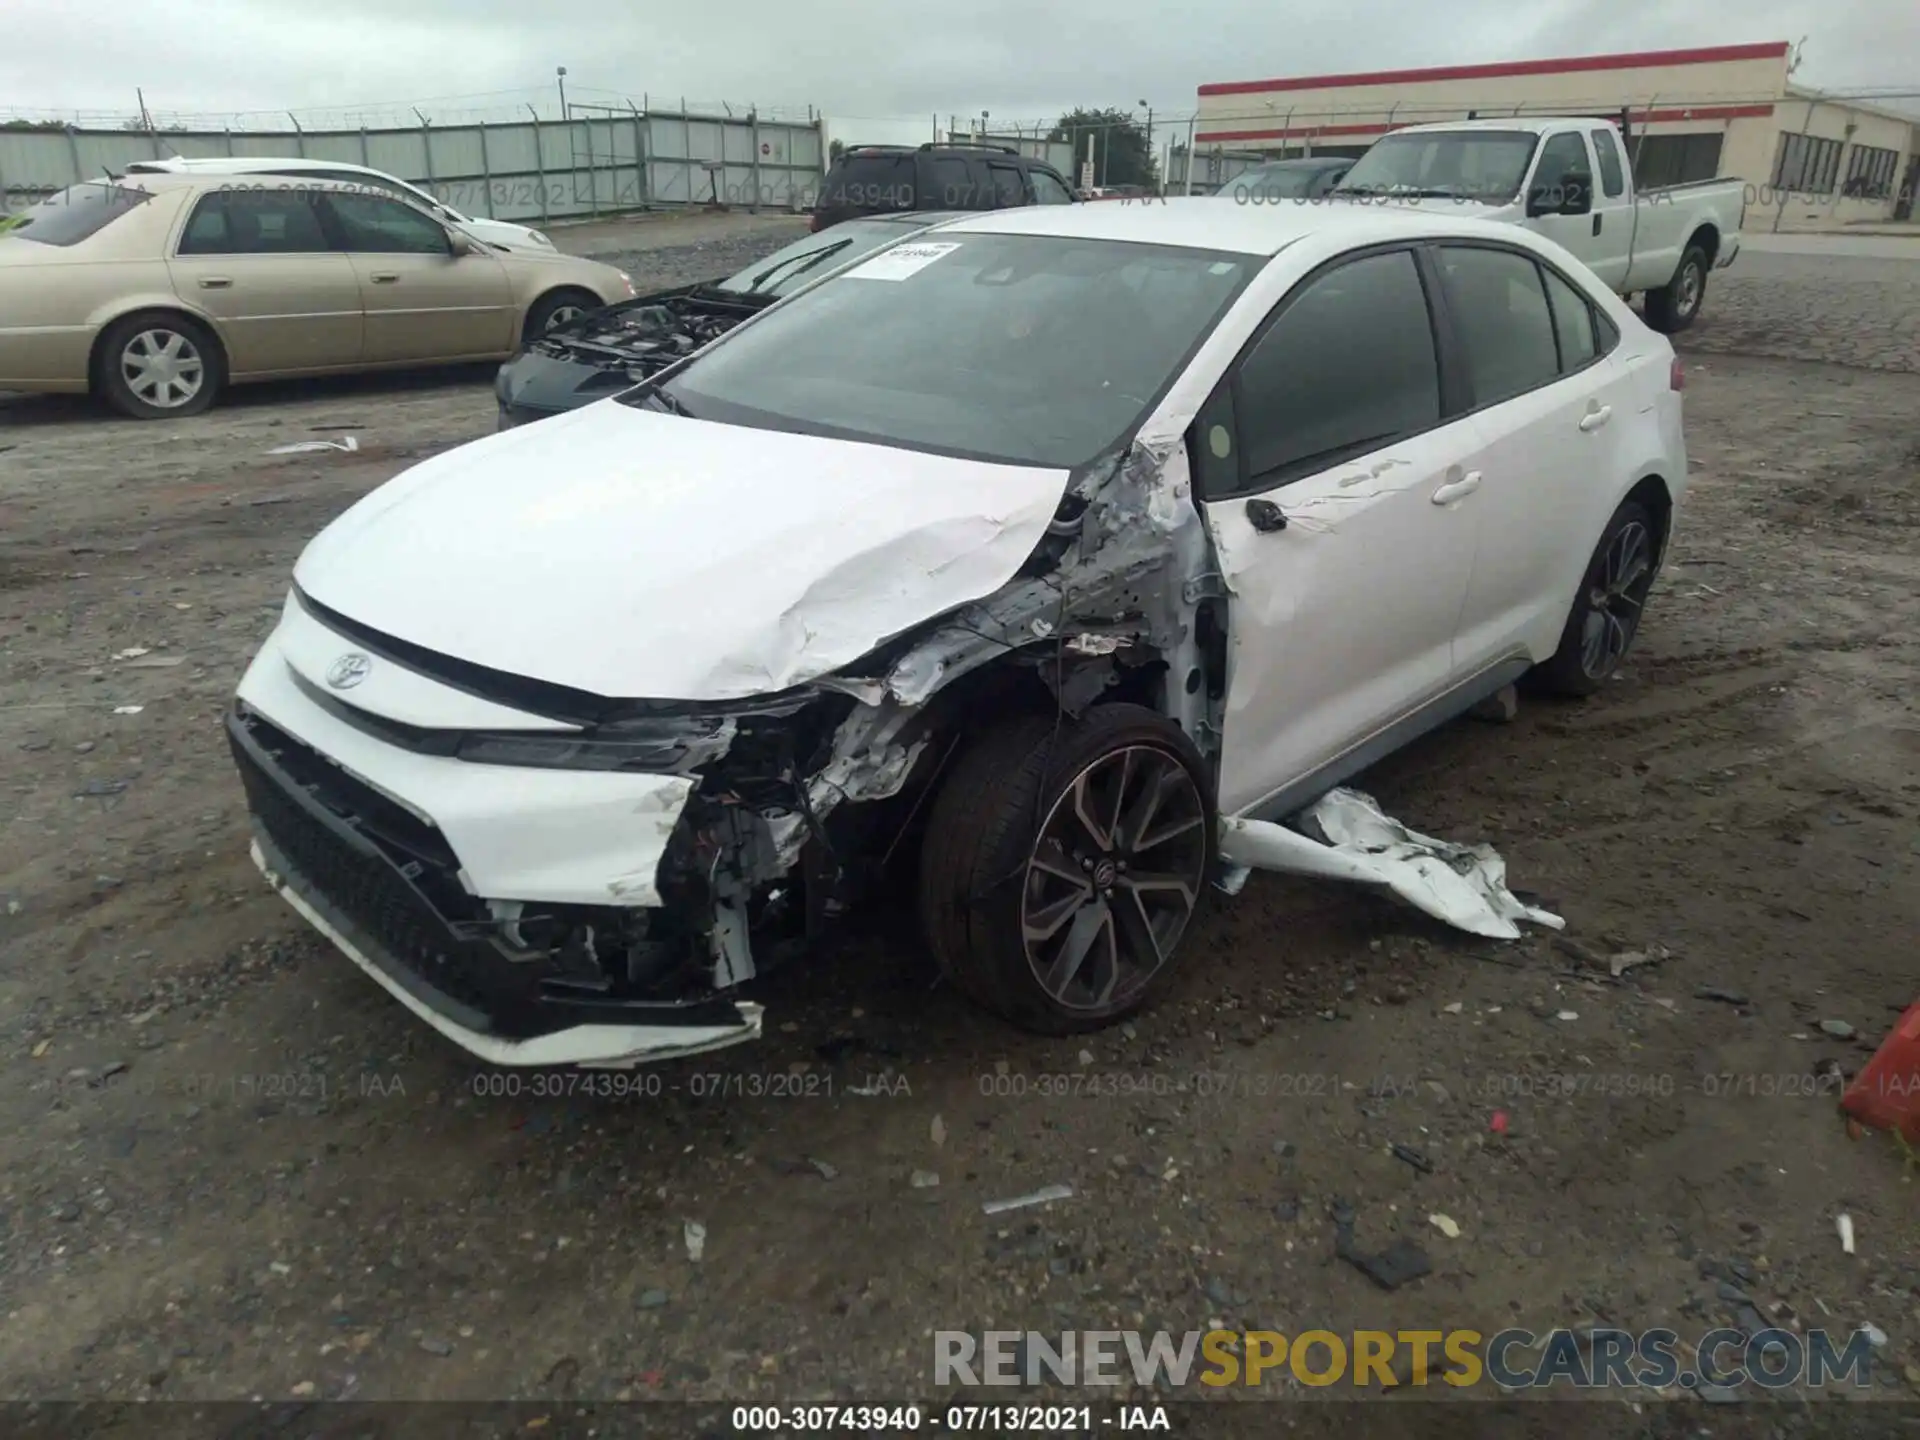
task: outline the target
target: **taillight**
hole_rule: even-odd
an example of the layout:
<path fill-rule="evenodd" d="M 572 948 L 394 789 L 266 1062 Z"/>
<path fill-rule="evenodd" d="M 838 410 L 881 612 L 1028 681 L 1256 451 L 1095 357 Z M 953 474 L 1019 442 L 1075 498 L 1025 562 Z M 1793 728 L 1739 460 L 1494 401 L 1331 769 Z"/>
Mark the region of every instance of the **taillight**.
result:
<path fill-rule="evenodd" d="M 1670 389 L 1675 392 L 1685 391 L 1685 375 L 1683 362 L 1680 357 L 1676 356 L 1671 360 L 1670 373 Z"/>

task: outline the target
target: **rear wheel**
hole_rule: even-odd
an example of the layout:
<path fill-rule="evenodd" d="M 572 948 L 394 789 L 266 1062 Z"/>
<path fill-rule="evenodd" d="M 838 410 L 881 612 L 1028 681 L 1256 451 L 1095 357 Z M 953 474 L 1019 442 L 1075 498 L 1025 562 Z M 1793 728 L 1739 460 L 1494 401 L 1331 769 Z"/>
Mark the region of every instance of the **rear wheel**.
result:
<path fill-rule="evenodd" d="M 1038 717 L 1011 722 L 983 737 L 957 764 L 933 806 L 921 856 L 920 903 L 929 942 L 942 969 L 968 997 L 1024 1028 L 1055 1035 L 1100 1028 L 1139 1008 L 1163 988 L 1173 973 L 1175 954 L 1204 894 L 1213 841 L 1214 813 L 1210 779 L 1198 751 L 1178 727 L 1145 707 L 1118 704 L 1095 709 L 1080 719 Z"/>
<path fill-rule="evenodd" d="M 183 417 L 201 413 L 211 405 L 224 380 L 223 360 L 216 341 L 202 325 L 177 314 L 129 315 L 107 329 L 96 354 L 96 384 L 106 399 L 125 414 L 142 419 Z"/>
<path fill-rule="evenodd" d="M 1649 324 L 1655 329 L 1669 334 L 1683 331 L 1693 323 L 1702 305 L 1709 267 L 1707 255 L 1701 247 L 1694 245 L 1686 250 L 1672 279 L 1666 287 L 1648 291 L 1645 297 L 1645 314 Z"/>
<path fill-rule="evenodd" d="M 602 303 L 598 297 L 579 289 L 563 289 L 540 297 L 530 308 L 523 326 L 523 341 L 531 342 L 555 327 L 572 322 L 594 309 L 601 308 Z"/>
<path fill-rule="evenodd" d="M 1640 501 L 1628 500 L 1613 514 L 1590 560 L 1555 654 L 1537 668 L 1536 679 L 1549 691 L 1574 697 L 1593 694 L 1615 673 L 1633 643 L 1654 577 L 1657 539 L 1653 516 Z"/>

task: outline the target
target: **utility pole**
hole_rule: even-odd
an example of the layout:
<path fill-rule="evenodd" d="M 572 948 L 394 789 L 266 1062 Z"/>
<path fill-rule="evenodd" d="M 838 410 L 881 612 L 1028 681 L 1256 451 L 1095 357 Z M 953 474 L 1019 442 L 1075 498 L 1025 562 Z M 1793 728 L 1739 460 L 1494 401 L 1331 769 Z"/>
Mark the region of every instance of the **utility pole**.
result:
<path fill-rule="evenodd" d="M 1137 102 L 1138 106 L 1146 110 L 1146 122 L 1144 150 L 1149 167 L 1153 165 L 1155 158 L 1153 146 L 1153 109 L 1143 98 Z"/>
<path fill-rule="evenodd" d="M 145 102 L 142 87 L 136 87 L 136 92 L 142 128 L 150 132 L 154 129 L 152 119 Z"/>
<path fill-rule="evenodd" d="M 566 66 L 559 66 L 556 70 L 556 75 L 563 121 L 570 119 L 567 104 L 564 82 L 567 72 Z"/>

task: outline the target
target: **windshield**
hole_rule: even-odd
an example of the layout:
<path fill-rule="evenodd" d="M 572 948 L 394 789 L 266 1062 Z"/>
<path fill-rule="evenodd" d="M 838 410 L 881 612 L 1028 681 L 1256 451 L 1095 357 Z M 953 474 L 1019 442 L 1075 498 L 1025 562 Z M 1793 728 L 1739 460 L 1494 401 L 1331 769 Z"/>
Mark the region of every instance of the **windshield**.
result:
<path fill-rule="evenodd" d="M 659 387 L 663 401 L 693 416 L 725 423 L 869 441 L 1011 463 L 1071 468 L 1095 459 L 1135 428 L 1253 274 L 1265 257 L 1110 241 L 947 231 L 887 249 L 733 333 Z M 643 404 L 655 391 L 643 386 L 622 403 Z"/>
<path fill-rule="evenodd" d="M 102 182 L 86 182 L 69 187 L 27 209 L 4 233 L 10 237 L 67 247 L 93 235 L 119 217 L 152 198 L 151 193 L 142 188 Z"/>
<path fill-rule="evenodd" d="M 1336 193 L 1401 194 L 1440 196 L 1491 203 L 1506 203 L 1517 196 L 1539 137 L 1528 131 L 1443 131 L 1385 136 L 1357 160 L 1335 189 Z"/>
<path fill-rule="evenodd" d="M 1253 168 L 1236 177 L 1232 183 L 1232 193 L 1236 199 L 1257 201 L 1263 200 L 1308 198 L 1313 194 L 1316 184 L 1327 174 L 1327 168 L 1320 166 L 1280 164 Z"/>
<path fill-rule="evenodd" d="M 912 227 L 885 221 L 849 220 L 818 234 L 809 235 L 758 260 L 733 276 L 719 282 L 715 288 L 731 293 L 779 296 L 796 288 L 834 266 L 851 262 L 861 255 L 912 233 Z"/>

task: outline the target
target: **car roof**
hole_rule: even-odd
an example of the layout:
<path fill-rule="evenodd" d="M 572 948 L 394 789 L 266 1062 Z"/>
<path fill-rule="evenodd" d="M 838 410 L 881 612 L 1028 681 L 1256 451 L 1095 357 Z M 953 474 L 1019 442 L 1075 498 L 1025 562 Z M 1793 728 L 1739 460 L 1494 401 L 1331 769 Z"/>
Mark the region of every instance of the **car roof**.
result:
<path fill-rule="evenodd" d="M 1401 127 L 1390 133 L 1395 135 L 1418 134 L 1451 131 L 1500 131 L 1542 134 L 1559 130 L 1569 124 L 1610 124 L 1602 117 L 1559 117 L 1511 117 L 1428 123 Z"/>
<path fill-rule="evenodd" d="M 221 186 L 223 176 L 235 173 L 230 171 L 195 170 L 191 171 L 145 171 L 127 174 L 110 180 L 105 177 L 75 182 L 81 184 L 116 184 L 123 187 L 156 191 L 217 189 Z M 309 191 L 320 190 L 332 193 L 364 193 L 362 188 L 344 179 L 340 181 L 263 175 L 256 184 L 249 182 L 248 190 L 280 189 Z"/>
<path fill-rule="evenodd" d="M 298 157 L 248 156 L 189 157 L 168 157 L 158 160 L 133 162 L 128 168 L 130 173 L 245 173 L 258 169 L 275 169 L 283 167 L 298 167 L 311 170 L 326 170 L 344 173 L 379 174 L 383 173 L 355 163 Z"/>
<path fill-rule="evenodd" d="M 1247 205 L 1221 195 L 1100 204 L 1031 206 L 971 214 L 943 228 L 947 233 L 997 233 L 1109 240 L 1268 256 L 1308 236 L 1332 238 L 1347 246 L 1387 242 L 1419 235 L 1496 237 L 1512 240 L 1526 233 L 1520 227 L 1403 207 L 1341 202 L 1275 206 Z"/>

